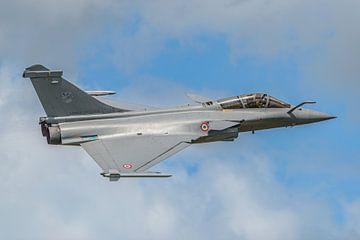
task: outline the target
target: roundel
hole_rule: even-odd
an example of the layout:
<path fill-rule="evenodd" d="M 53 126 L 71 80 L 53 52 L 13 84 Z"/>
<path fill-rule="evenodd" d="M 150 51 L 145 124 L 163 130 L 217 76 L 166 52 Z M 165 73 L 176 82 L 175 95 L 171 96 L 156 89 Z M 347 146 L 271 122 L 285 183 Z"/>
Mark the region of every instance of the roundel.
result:
<path fill-rule="evenodd" d="M 207 132 L 209 129 L 209 123 L 207 122 L 203 122 L 202 124 L 201 122 L 200 128 L 202 131 Z"/>
<path fill-rule="evenodd" d="M 61 95 L 62 101 L 66 103 L 70 103 L 72 102 L 74 97 L 72 93 L 73 92 L 62 92 Z"/>
<path fill-rule="evenodd" d="M 133 166 L 130 164 L 123 164 L 123 168 L 127 169 L 131 169 Z"/>

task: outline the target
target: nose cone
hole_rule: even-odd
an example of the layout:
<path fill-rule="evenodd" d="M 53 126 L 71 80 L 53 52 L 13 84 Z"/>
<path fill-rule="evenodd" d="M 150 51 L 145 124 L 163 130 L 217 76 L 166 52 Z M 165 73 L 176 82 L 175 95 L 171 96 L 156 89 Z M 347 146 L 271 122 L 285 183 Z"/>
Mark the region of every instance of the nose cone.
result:
<path fill-rule="evenodd" d="M 309 114 L 309 120 L 311 120 L 311 122 L 317 122 L 333 119 L 337 117 L 335 116 L 334 116 L 324 113 L 313 111 Z"/>
<path fill-rule="evenodd" d="M 334 116 L 324 113 L 312 110 L 306 109 L 301 109 L 303 110 L 299 110 L 294 114 L 295 120 L 296 118 L 295 122 L 298 124 L 302 124 L 313 123 L 328 120 L 336 118 L 336 116 Z"/>

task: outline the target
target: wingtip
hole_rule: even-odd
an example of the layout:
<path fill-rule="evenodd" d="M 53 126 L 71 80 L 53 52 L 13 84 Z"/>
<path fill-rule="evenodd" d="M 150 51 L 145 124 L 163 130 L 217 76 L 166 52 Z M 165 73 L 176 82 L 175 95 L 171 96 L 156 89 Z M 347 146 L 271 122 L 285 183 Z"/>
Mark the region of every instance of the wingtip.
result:
<path fill-rule="evenodd" d="M 48 71 L 51 69 L 49 69 L 44 66 L 40 64 L 35 64 L 33 65 L 32 65 L 26 68 L 25 71 Z"/>

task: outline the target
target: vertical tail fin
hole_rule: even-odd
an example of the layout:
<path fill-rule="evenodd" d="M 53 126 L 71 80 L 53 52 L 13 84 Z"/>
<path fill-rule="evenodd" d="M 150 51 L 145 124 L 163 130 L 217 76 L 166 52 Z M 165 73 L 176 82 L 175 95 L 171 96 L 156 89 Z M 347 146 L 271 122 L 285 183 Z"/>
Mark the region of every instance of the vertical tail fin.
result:
<path fill-rule="evenodd" d="M 116 108 L 101 102 L 80 89 L 66 80 L 62 78 L 63 71 L 52 71 L 41 65 L 33 65 L 25 69 L 23 76 L 25 78 L 30 78 L 42 105 L 46 113 L 49 117 L 53 117 L 75 115 L 98 114 L 120 112 L 124 112 L 128 110 Z"/>

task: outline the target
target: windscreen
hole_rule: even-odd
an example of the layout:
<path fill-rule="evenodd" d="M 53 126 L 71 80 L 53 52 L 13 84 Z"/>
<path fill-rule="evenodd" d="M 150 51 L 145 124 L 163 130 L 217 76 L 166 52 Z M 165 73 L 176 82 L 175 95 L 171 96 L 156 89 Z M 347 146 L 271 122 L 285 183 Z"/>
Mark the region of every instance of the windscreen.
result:
<path fill-rule="evenodd" d="M 248 94 L 227 98 L 216 101 L 220 104 L 223 109 L 232 109 L 253 108 L 290 108 L 290 104 L 288 104 L 280 100 L 262 93 L 251 93 L 253 94 Z"/>

